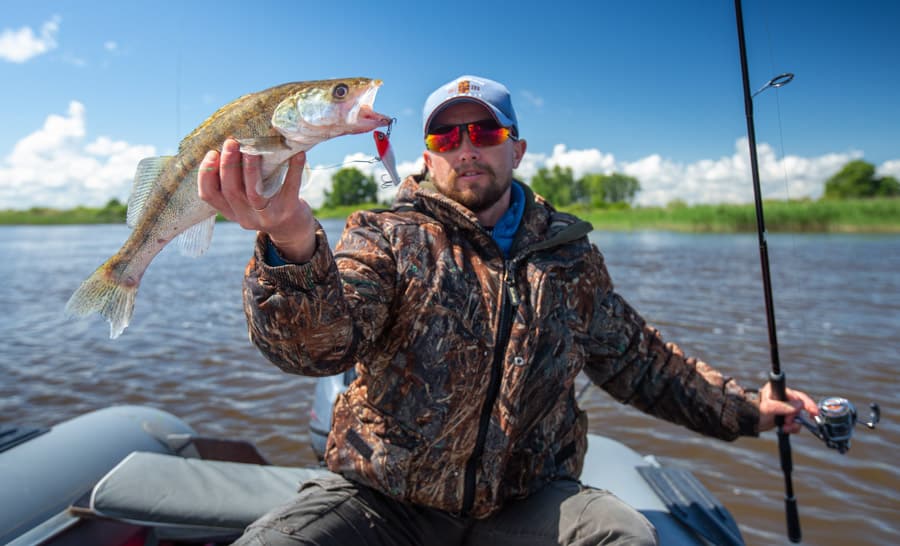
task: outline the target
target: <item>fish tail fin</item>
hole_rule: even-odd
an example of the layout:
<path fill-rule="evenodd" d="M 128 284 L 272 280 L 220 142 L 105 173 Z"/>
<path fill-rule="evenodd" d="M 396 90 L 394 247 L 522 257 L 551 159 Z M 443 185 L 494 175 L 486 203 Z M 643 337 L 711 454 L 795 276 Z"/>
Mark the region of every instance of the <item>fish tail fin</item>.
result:
<path fill-rule="evenodd" d="M 66 314 L 70 316 L 84 316 L 97 312 L 108 320 L 110 324 L 110 339 L 116 339 L 128 325 L 132 314 L 137 289 L 137 285 L 129 286 L 117 283 L 106 275 L 104 269 L 100 268 L 86 280 L 82 284 L 72 295 L 66 305 Z"/>

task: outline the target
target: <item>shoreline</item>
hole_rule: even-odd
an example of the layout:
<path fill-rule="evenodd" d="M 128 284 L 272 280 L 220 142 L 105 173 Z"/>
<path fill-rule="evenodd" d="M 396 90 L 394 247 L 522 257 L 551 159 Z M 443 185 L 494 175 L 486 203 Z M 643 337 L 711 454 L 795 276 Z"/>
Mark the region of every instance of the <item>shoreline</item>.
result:
<path fill-rule="evenodd" d="M 756 231 L 755 207 L 751 204 L 688 205 L 674 204 L 666 207 L 627 207 L 614 205 L 601 208 L 575 205 L 559 209 L 591 222 L 595 230 L 616 231 L 642 231 L 649 230 L 700 233 L 739 233 Z M 769 201 L 763 205 L 767 232 L 891 234 L 900 233 L 900 198 L 878 198 L 877 199 L 830 201 Z M 26 210 L 0 210 L 0 225 L 47 225 L 120 224 L 125 222 L 125 207 L 117 203 L 102 208 L 80 207 L 64 210 L 36 207 Z M 375 203 L 315 210 L 316 217 L 323 219 L 345 218 L 354 211 L 385 206 Z M 220 216 L 218 221 L 228 221 Z"/>

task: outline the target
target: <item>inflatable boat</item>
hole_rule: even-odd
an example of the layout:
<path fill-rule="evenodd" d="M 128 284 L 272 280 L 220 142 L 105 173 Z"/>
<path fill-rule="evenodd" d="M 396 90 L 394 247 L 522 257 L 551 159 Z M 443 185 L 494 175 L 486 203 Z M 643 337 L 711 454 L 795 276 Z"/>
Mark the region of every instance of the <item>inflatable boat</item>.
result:
<path fill-rule="evenodd" d="M 301 482 L 329 472 L 322 467 L 294 468 L 270 465 L 251 443 L 227 439 L 200 437 L 185 421 L 161 410 L 143 406 L 115 406 L 88 413 L 45 428 L 3 426 L 0 435 L 0 544 L 23 545 L 66 545 L 225 544 L 235 539 L 250 522 L 293 496 Z M 591 434 L 582 479 L 586 484 L 610 490 L 643 513 L 657 528 L 662 545 L 744 545 L 738 526 L 725 507 L 688 471 L 661 465 L 653 456 L 642 456 L 616 440 Z M 344 376 L 321 379 L 311 427 L 314 443 L 322 439 L 330 418 L 329 398 L 343 388 Z"/>

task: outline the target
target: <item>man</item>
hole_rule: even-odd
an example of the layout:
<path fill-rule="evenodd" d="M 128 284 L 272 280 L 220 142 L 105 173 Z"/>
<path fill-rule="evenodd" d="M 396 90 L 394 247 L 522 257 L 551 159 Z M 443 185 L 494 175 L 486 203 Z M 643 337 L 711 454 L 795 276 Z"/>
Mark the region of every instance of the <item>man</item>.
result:
<path fill-rule="evenodd" d="M 655 531 L 642 515 L 605 491 L 584 487 L 578 481 L 586 447 L 586 416 L 575 403 L 574 378 L 583 368 L 591 380 L 623 402 L 705 434 L 729 440 L 772 428 L 776 414 L 788 416 L 786 428 L 795 433 L 801 426 L 792 420 L 801 407 L 815 414 L 816 404 L 802 392 L 789 391 L 790 404 L 772 399 L 768 386 L 757 395 L 666 342 L 614 291 L 601 254 L 586 238 L 591 226 L 557 210 L 512 176 L 526 150 L 507 88 L 486 78 L 462 76 L 433 92 L 424 105 L 425 173 L 403 181 L 392 209 L 351 214 L 334 254 L 298 188 L 304 155 L 294 158 L 284 190 L 267 202 L 253 191 L 260 172 L 258 158 L 241 155 L 234 140 L 207 156 L 199 178 L 200 196 L 228 217 L 259 233 L 255 253 L 247 269 L 243 296 L 252 340 L 271 361 L 289 373 L 333 375 L 355 365 L 359 378 L 337 399 L 325 457 L 329 468 L 341 476 L 304 484 L 296 500 L 253 523 L 239 542 L 250 544 L 655 544 Z"/>

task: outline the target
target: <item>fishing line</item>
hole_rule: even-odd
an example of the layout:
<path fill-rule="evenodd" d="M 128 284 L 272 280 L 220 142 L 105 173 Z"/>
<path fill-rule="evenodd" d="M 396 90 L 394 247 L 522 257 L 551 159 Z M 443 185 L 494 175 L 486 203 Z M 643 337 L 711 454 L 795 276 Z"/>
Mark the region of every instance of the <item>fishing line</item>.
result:
<path fill-rule="evenodd" d="M 382 161 L 378 158 L 374 156 L 368 159 L 359 159 L 349 160 L 341 162 L 328 165 L 313 167 L 309 167 L 310 170 L 331 170 L 355 163 L 373 164 Z"/>
<path fill-rule="evenodd" d="M 780 100 L 780 88 L 793 80 L 794 73 L 785 73 L 775 77 L 753 95 L 753 97 L 770 87 L 775 90 L 776 116 L 780 157 L 775 159 L 781 163 L 782 183 L 786 206 L 792 201 L 792 193 L 790 187 L 791 176 L 786 158 L 786 151 L 783 127 L 783 118 Z M 773 34 L 770 23 L 771 19 L 772 6 L 770 1 L 764 7 L 762 11 L 770 61 L 770 73 L 776 73 L 776 49 L 774 45 Z M 785 244 L 791 256 L 798 256 L 798 244 L 793 228 L 786 234 L 787 240 Z M 783 273 L 789 286 L 796 286 L 803 281 L 799 278 L 795 268 L 787 268 L 787 271 Z M 809 316 L 801 318 L 802 322 L 808 324 Z"/>
<path fill-rule="evenodd" d="M 349 160 L 329 165 L 314 167 L 309 167 L 309 170 L 331 170 L 356 163 L 367 164 L 384 163 L 380 157 L 376 156 L 373 156 L 367 159 L 359 159 Z M 386 189 L 394 185 L 390 179 L 390 175 L 386 172 L 381 174 L 381 188 Z M 394 125 L 397 121 L 397 118 L 392 118 L 386 130 L 386 138 L 389 139 Z"/>
<path fill-rule="evenodd" d="M 346 161 L 324 166 L 316 167 L 311 167 L 310 170 L 328 170 L 333 169 L 354 163 L 359 163 L 372 164 L 381 162 L 381 158 L 374 156 L 368 159 L 359 159 Z M 385 133 L 389 139 L 393 126 L 396 122 L 398 118 L 392 118 Z"/>
<path fill-rule="evenodd" d="M 775 97 L 781 159 L 784 182 L 785 199 L 790 202 L 791 196 L 789 182 L 790 178 L 788 173 L 787 166 L 783 132 L 783 123 L 780 102 L 780 97 L 779 88 L 788 83 L 793 79 L 794 75 L 790 73 L 790 78 L 779 84 L 772 84 L 777 80 L 787 74 L 783 74 L 769 81 L 770 86 L 775 88 Z M 775 50 L 769 17 L 770 9 L 763 9 L 764 24 L 768 43 L 770 62 L 770 73 L 776 73 L 775 62 Z M 762 91 L 764 89 L 760 89 L 754 96 Z"/>
<path fill-rule="evenodd" d="M 372 157 L 369 159 L 364 159 L 350 160 L 330 165 L 314 167 L 310 167 L 309 170 L 331 170 L 349 165 L 355 163 L 371 164 L 383 162 L 377 157 Z M 393 182 L 390 181 L 390 176 L 386 173 L 381 173 L 380 187 L 384 190 L 393 186 Z"/>
<path fill-rule="evenodd" d="M 184 136 L 181 131 L 180 127 L 181 121 L 181 108 L 183 57 L 184 32 L 186 16 L 186 3 L 182 3 L 179 10 L 179 16 L 177 19 L 177 26 L 175 35 L 179 37 L 175 63 L 175 136 L 174 142 L 179 143 Z"/>

